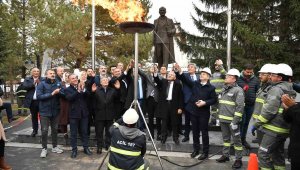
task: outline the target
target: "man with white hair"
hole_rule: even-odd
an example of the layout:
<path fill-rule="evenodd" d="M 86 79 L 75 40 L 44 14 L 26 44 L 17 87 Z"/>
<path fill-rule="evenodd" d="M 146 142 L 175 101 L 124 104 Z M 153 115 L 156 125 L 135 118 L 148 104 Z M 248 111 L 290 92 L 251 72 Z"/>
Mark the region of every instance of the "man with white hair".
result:
<path fill-rule="evenodd" d="M 138 114 L 135 109 L 129 108 L 119 120 L 111 126 L 110 130 L 111 138 L 111 151 L 108 164 L 108 169 L 145 169 L 144 160 L 143 158 L 146 152 L 146 134 L 137 128 L 136 129 L 136 124 L 139 118 Z"/>

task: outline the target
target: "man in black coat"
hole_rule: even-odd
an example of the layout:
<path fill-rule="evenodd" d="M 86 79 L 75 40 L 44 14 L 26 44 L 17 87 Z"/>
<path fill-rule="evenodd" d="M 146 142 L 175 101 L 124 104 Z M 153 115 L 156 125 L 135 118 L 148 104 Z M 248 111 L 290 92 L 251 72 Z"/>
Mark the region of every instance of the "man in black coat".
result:
<path fill-rule="evenodd" d="M 248 126 L 254 110 L 255 98 L 256 100 L 256 94 L 259 88 L 260 84 L 259 80 L 258 79 L 254 74 L 254 66 L 251 64 L 246 64 L 240 76 L 237 81 L 238 86 L 239 86 L 244 90 L 245 96 L 245 100 L 244 115 L 243 113 L 240 129 L 241 135 L 241 139 L 242 143 L 245 147 L 249 149 L 251 147 L 250 146 L 246 140 L 246 136 L 248 128 Z"/>
<path fill-rule="evenodd" d="M 115 120 L 119 120 L 125 111 L 124 106 L 126 101 L 127 93 L 127 83 L 125 79 L 125 75 L 123 74 L 121 69 L 119 68 L 115 68 L 113 72 L 112 77 L 109 83 L 109 87 L 115 88 L 115 85 L 114 85 L 117 79 L 120 83 L 120 95 L 119 100 L 115 101 Z"/>
<path fill-rule="evenodd" d="M 300 104 L 295 102 L 295 100 L 290 97 L 289 96 L 288 94 L 284 94 L 281 99 L 282 99 L 283 105 L 285 109 L 283 113 L 283 117 L 285 121 L 291 124 L 290 135 L 290 142 L 288 150 L 289 157 L 291 158 L 291 170 L 299 170 L 300 168 L 300 161 L 299 163 L 300 157 L 299 155 L 300 151 L 300 135 L 299 137 L 300 131 Z"/>
<path fill-rule="evenodd" d="M 208 159 L 209 145 L 208 124 L 210 116 L 210 106 L 217 102 L 217 96 L 215 91 L 215 87 L 210 84 L 209 79 L 211 76 L 211 70 L 207 67 L 201 70 L 200 77 L 200 81 L 194 81 L 182 74 L 180 67 L 179 67 L 177 63 L 175 67 L 178 71 L 176 74 L 180 80 L 191 88 L 191 96 L 187 104 L 185 109 L 190 113 L 192 125 L 193 137 L 193 144 L 194 150 L 190 157 L 195 158 L 200 152 L 200 140 L 199 142 L 200 134 L 201 130 L 202 137 L 203 151 L 202 155 L 197 159 L 201 160 Z"/>
<path fill-rule="evenodd" d="M 40 74 L 40 70 L 37 68 L 33 68 L 31 71 L 31 76 L 26 78 L 25 79 L 23 84 L 25 89 L 26 91 L 27 89 L 27 94 L 26 94 L 24 106 L 27 108 L 29 108 L 31 113 L 32 125 L 33 131 L 31 135 L 33 137 L 35 137 L 38 132 L 38 117 L 39 107 L 39 103 L 36 96 L 36 89 L 37 85 L 41 82 Z"/>
<path fill-rule="evenodd" d="M 183 101 L 182 86 L 180 82 L 181 81 L 176 80 L 176 76 L 173 70 L 168 73 L 167 79 L 159 79 L 157 72 L 153 74 L 155 82 L 157 83 L 157 85 L 159 92 L 158 110 L 160 115 L 162 119 L 162 143 L 163 145 L 166 141 L 167 137 L 167 121 L 170 117 L 173 134 L 173 139 L 176 144 L 179 144 L 179 141 L 178 136 L 179 138 L 178 129 L 179 117 L 181 116 L 183 107 Z"/>
<path fill-rule="evenodd" d="M 126 81 L 128 86 L 127 91 L 127 95 L 125 105 L 124 107 L 126 110 L 129 109 L 134 99 L 134 77 L 133 70 L 134 70 L 133 66 L 134 61 L 132 60 L 130 64 L 128 65 L 127 69 L 128 70 L 123 73 L 126 75 Z M 145 114 L 145 98 L 146 94 L 147 82 L 143 77 L 139 76 L 138 77 L 138 88 L 137 86 L 138 94 L 137 99 L 141 107 L 143 113 Z M 145 128 L 144 122 L 138 111 L 139 117 L 139 119 L 137 125 L 138 128 L 143 131 Z"/>
<path fill-rule="evenodd" d="M 155 82 L 153 77 L 152 74 L 156 72 L 157 74 L 157 67 L 154 63 L 149 69 L 149 73 L 151 74 L 147 74 L 142 71 L 139 72 L 139 73 L 147 82 L 146 97 L 146 110 L 148 115 L 149 125 L 149 129 L 152 136 L 154 139 L 154 117 L 156 117 L 157 138 L 157 140 L 161 140 L 161 119 L 157 116 L 158 96 L 159 95 L 157 85 Z M 151 140 L 149 136 L 148 140 Z"/>
<path fill-rule="evenodd" d="M 110 138 L 109 128 L 113 123 L 113 121 L 115 117 L 115 101 L 119 99 L 119 90 L 115 90 L 114 88 L 108 87 L 109 83 L 109 81 L 107 77 L 102 77 L 100 81 L 101 87 L 97 87 L 96 84 L 93 84 L 92 89 L 92 91 L 94 94 L 96 105 L 95 112 L 96 110 L 95 119 L 96 136 L 97 140 L 97 153 L 100 154 L 102 153 L 103 141 L 103 133 L 105 127 L 105 142 L 104 146 L 107 150 L 108 149 L 110 145 Z M 115 82 L 115 88 L 118 89 L 120 88 L 120 83 L 117 79 Z"/>
<path fill-rule="evenodd" d="M 81 138 L 84 151 L 85 154 L 90 155 L 92 154 L 88 147 L 88 122 L 89 114 L 87 105 L 86 100 L 88 96 L 88 92 L 86 88 L 83 84 L 78 84 L 78 79 L 76 75 L 74 74 L 70 74 L 72 75 L 69 75 L 70 86 L 69 87 L 65 89 L 65 95 L 70 104 L 69 107 L 69 119 L 70 123 L 71 139 L 71 143 L 72 151 L 71 158 L 76 158 L 77 156 L 77 131 L 80 130 Z"/>

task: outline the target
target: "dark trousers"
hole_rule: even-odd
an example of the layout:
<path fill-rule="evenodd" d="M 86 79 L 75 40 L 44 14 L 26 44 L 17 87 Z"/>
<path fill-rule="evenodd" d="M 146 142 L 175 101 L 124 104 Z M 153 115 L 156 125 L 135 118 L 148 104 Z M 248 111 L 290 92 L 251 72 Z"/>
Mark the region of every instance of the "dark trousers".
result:
<path fill-rule="evenodd" d="M 242 115 L 242 120 L 240 126 L 241 140 L 244 141 L 246 137 L 247 132 L 249 123 L 252 116 L 253 110 L 254 112 L 254 107 L 253 105 L 249 106 L 250 105 L 245 105 L 244 110 L 243 117 Z"/>
<path fill-rule="evenodd" d="M 78 130 L 80 130 L 82 144 L 84 149 L 88 147 L 88 117 L 85 118 L 70 118 L 70 125 L 71 139 L 71 143 L 72 151 L 76 151 L 77 149 L 77 138 Z M 80 127 L 79 129 L 77 128 Z"/>
<path fill-rule="evenodd" d="M 299 170 L 300 168 L 299 158 L 295 158 L 291 157 L 291 170 Z"/>
<path fill-rule="evenodd" d="M 208 113 L 204 113 L 199 116 L 196 116 L 192 114 L 190 115 L 191 117 L 192 126 L 193 138 L 193 145 L 194 151 L 199 151 L 200 149 L 200 139 L 199 141 L 200 135 L 200 131 L 202 135 L 203 152 L 208 154 L 209 150 L 209 141 L 208 128 L 208 124 L 210 116 L 210 114 Z"/>
<path fill-rule="evenodd" d="M 185 119 L 184 132 L 184 136 L 187 138 L 189 138 L 189 136 L 191 128 L 190 124 L 191 120 L 191 114 L 187 111 L 185 109 L 184 113 Z"/>
<path fill-rule="evenodd" d="M 52 117 L 40 116 L 41 127 L 42 135 L 42 146 L 43 148 L 47 148 L 48 138 L 48 134 L 49 124 L 51 127 L 51 132 L 52 142 L 53 148 L 57 146 L 57 137 L 58 121 L 58 117 Z"/>
<path fill-rule="evenodd" d="M 90 134 L 90 130 L 91 126 L 95 125 L 95 101 L 92 99 L 94 98 L 90 99 L 89 99 L 87 104 L 88 108 L 89 115 L 88 120 L 88 126 L 87 131 L 89 137 Z"/>
<path fill-rule="evenodd" d="M 148 97 L 146 101 L 147 110 L 149 122 L 149 129 L 152 137 L 154 137 L 154 117 L 155 113 L 158 103 L 156 102 L 155 101 L 153 97 Z"/>
<path fill-rule="evenodd" d="M 0 157 L 4 157 L 4 153 L 5 143 L 3 139 L 1 139 L 0 142 Z"/>
<path fill-rule="evenodd" d="M 103 142 L 105 146 L 106 147 L 110 146 L 110 141 L 111 137 L 109 131 L 110 126 L 114 123 L 113 122 L 112 120 L 97 120 L 95 125 L 96 127 L 96 132 L 97 146 L 98 148 L 102 148 L 103 146 Z M 105 127 L 105 140 L 103 140 L 103 133 Z"/>
<path fill-rule="evenodd" d="M 145 123 L 142 116 L 141 115 L 140 110 L 138 110 L 139 118 L 137 124 L 138 129 L 141 129 L 139 130 L 144 131 L 145 127 Z M 143 110 L 143 105 L 144 99 L 138 99 L 139 104 L 141 109 L 143 113 L 143 115 L 145 115 L 144 108 Z"/>
<path fill-rule="evenodd" d="M 13 118 L 12 107 L 11 108 L 11 103 L 3 102 L 3 104 L 4 105 L 0 106 L 0 111 L 4 109 L 5 109 L 7 115 L 7 119 L 9 120 Z"/>
<path fill-rule="evenodd" d="M 37 132 L 38 130 L 38 118 L 39 106 L 39 102 L 36 100 L 32 100 L 30 107 L 31 116 L 32 122 L 32 127 L 34 132 Z"/>
<path fill-rule="evenodd" d="M 171 103 L 168 102 L 166 106 L 164 107 L 167 107 L 166 117 L 162 119 L 162 137 L 165 138 L 167 137 L 168 129 L 168 119 L 172 120 L 171 121 L 171 125 L 173 134 L 173 139 L 178 139 L 179 136 L 178 131 L 178 120 L 181 115 L 177 114 L 177 110 L 172 107 Z"/>

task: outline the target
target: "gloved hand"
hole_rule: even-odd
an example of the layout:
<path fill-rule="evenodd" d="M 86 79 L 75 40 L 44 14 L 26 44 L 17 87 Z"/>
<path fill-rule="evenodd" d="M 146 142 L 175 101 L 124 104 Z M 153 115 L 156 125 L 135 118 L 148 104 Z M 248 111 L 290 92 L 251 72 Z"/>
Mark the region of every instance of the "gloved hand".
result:
<path fill-rule="evenodd" d="M 232 129 L 233 130 L 234 130 L 238 129 L 238 125 L 236 124 L 231 123 L 230 125 Z"/>
<path fill-rule="evenodd" d="M 258 129 L 253 125 L 252 124 L 251 131 L 252 135 L 255 136 L 255 131 Z"/>

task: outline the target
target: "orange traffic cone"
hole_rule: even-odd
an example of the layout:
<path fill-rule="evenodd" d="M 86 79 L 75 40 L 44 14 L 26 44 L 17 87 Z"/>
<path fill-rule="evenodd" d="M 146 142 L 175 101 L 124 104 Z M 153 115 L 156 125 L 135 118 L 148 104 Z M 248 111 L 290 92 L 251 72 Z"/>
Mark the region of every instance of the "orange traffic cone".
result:
<path fill-rule="evenodd" d="M 251 170 L 258 170 L 259 168 L 258 163 L 258 159 L 256 154 L 254 153 L 250 153 L 250 155 L 248 163 L 248 168 L 246 169 Z"/>

